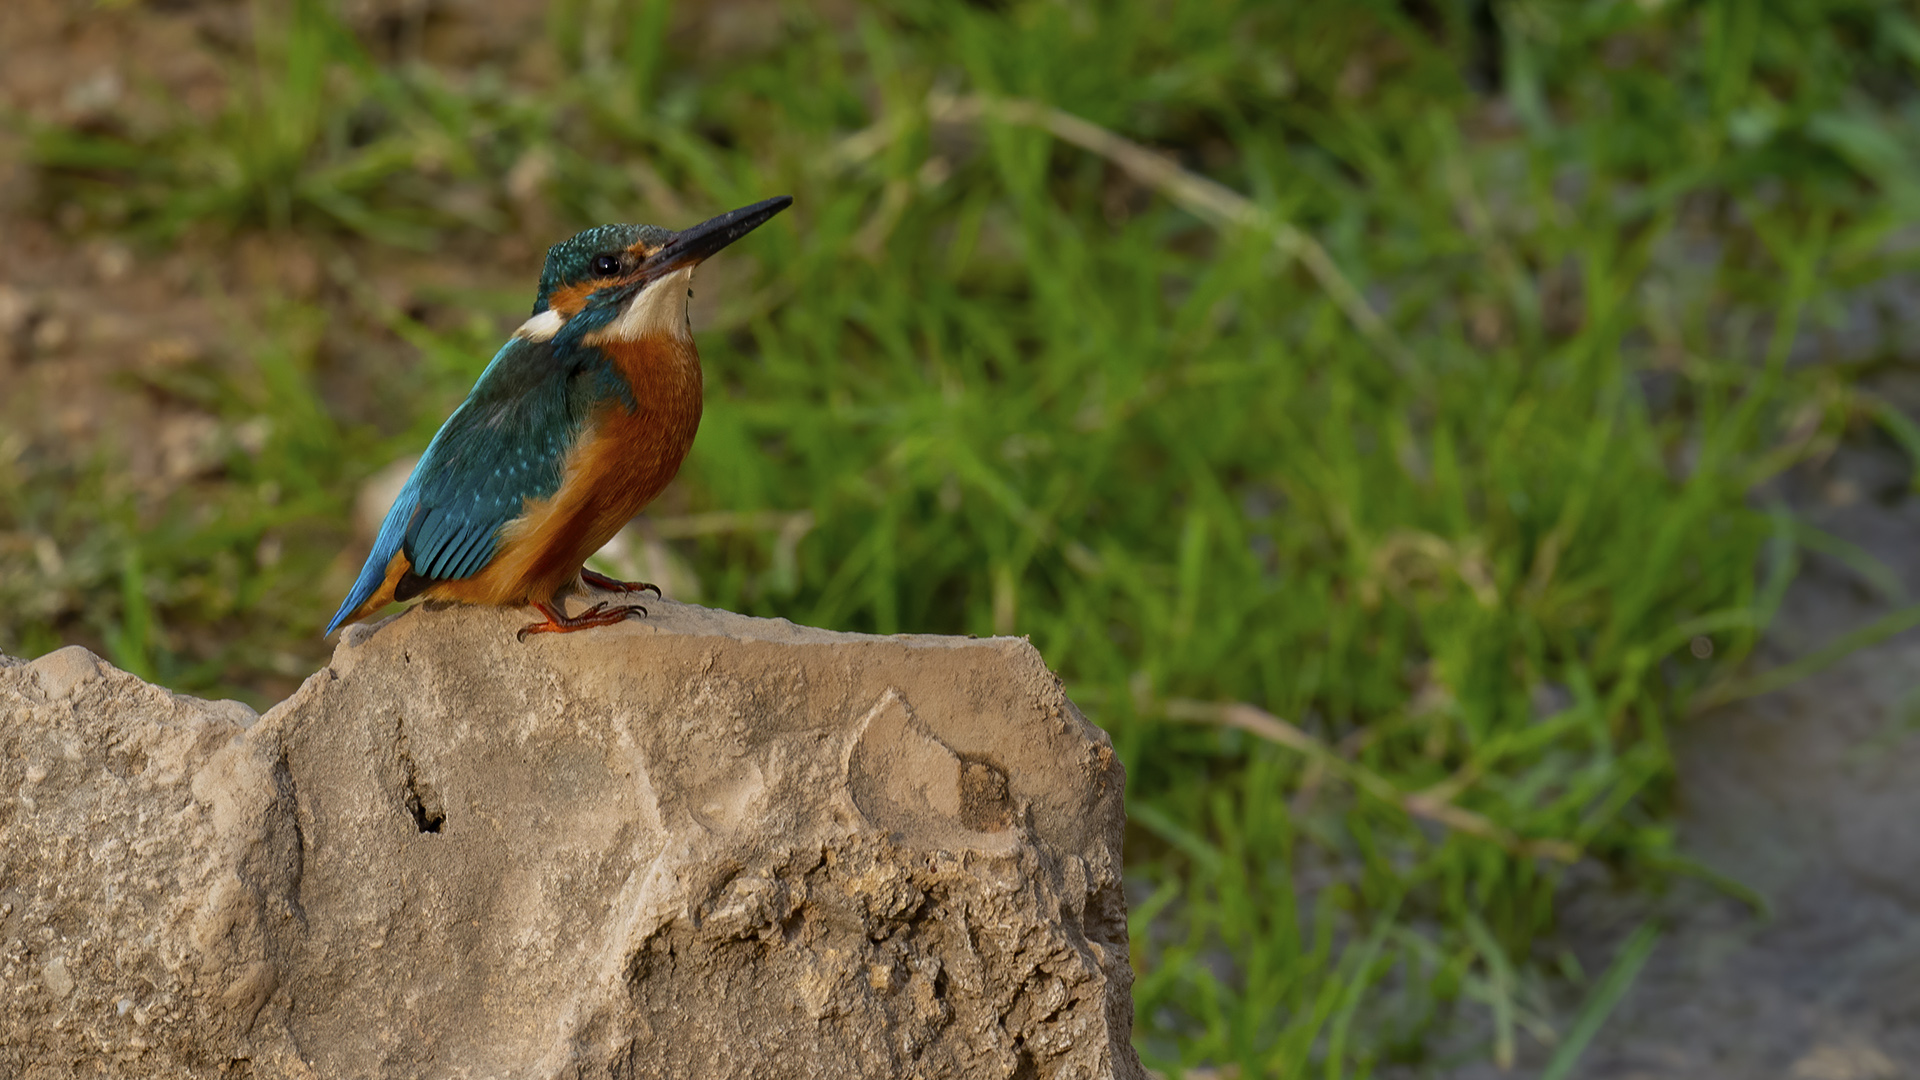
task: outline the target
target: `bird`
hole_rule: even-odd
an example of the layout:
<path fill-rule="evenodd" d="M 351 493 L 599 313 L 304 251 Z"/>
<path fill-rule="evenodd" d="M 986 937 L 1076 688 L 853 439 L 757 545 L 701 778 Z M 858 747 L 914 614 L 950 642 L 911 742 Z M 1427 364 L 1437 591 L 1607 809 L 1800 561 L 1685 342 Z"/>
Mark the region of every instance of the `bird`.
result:
<path fill-rule="evenodd" d="M 469 394 L 434 435 L 387 512 L 366 562 L 324 634 L 373 614 L 393 602 L 419 598 L 479 605 L 530 606 L 544 618 L 520 629 L 517 636 L 579 631 L 647 614 L 643 605 L 601 602 L 576 615 L 567 615 L 562 600 L 586 586 L 625 594 L 658 588 L 650 584 L 622 582 L 584 568 L 584 562 L 669 484 L 691 447 L 702 413 L 703 378 L 687 312 L 692 275 L 700 263 L 791 205 L 791 196 L 777 196 L 734 210 L 678 232 L 645 224 L 609 224 L 587 229 L 548 249 L 532 313 L 484 368 Z"/>

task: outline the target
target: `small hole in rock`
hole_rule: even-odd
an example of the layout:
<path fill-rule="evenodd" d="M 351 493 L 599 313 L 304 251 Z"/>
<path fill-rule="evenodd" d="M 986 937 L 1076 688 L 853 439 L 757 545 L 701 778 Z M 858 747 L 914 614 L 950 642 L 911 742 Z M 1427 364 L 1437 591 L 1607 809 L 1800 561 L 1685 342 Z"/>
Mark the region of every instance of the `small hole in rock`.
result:
<path fill-rule="evenodd" d="M 1040 1073 L 1033 1054 L 1024 1045 L 1024 1040 L 1016 1036 L 1014 1043 L 1016 1058 L 1015 1068 L 1011 1075 L 1011 1080 L 1038 1080 Z"/>
<path fill-rule="evenodd" d="M 443 805 L 436 791 L 419 778 L 417 767 L 411 756 L 402 753 L 402 761 L 406 778 L 405 807 L 421 833 L 440 833 L 446 819 Z"/>
<path fill-rule="evenodd" d="M 1010 827 L 1014 817 L 1006 773 L 984 760 L 962 756 L 959 765 L 960 820 L 965 827 L 976 832 L 1000 832 Z"/>
<path fill-rule="evenodd" d="M 779 923 L 783 938 L 786 942 L 793 942 L 800 939 L 804 931 L 806 917 L 804 908 L 796 908 L 792 913 Z"/>

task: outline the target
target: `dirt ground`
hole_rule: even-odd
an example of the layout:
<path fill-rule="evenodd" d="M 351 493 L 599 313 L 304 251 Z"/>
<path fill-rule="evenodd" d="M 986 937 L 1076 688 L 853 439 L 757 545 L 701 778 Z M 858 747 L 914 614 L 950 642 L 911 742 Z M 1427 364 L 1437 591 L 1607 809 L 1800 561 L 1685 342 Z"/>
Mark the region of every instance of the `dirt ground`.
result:
<path fill-rule="evenodd" d="M 422 291 L 522 284 L 547 238 L 510 234 L 457 253 L 405 254 L 382 248 L 375 257 L 351 241 L 257 233 L 234 237 L 194 232 L 165 250 L 107 239 L 80 204 L 66 199 L 22 162 L 26 131 L 0 127 L 0 369 L 0 412 L 11 453 L 82 457 L 105 451 L 143 491 L 161 495 L 212 466 L 217 421 L 165 391 L 168 374 L 199 364 L 228 364 L 244 356 L 248 307 L 282 297 L 321 302 L 344 299 L 342 276 L 355 275 L 400 307 L 433 317 Z M 0 6 L 0 111 L 31 124 L 139 125 L 162 109 L 182 107 L 211 118 L 222 106 L 227 78 L 249 49 L 248 4 L 234 0 L 136 4 L 105 11 L 91 0 L 15 0 Z M 526 33 L 537 29 L 542 5 L 524 0 L 496 3 L 369 2 L 346 5 L 357 29 L 390 49 L 453 64 L 510 59 Z M 393 361 L 402 347 L 381 329 L 338 319 L 322 330 L 321 352 L 345 398 L 360 383 L 353 371 Z M 378 403 L 343 400 L 347 415 L 378 416 Z"/>

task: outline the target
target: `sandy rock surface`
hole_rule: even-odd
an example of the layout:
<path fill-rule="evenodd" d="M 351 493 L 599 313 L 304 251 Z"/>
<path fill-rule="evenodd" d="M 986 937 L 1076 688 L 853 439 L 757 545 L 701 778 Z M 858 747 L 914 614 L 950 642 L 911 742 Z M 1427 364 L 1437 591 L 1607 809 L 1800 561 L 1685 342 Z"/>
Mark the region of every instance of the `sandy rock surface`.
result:
<path fill-rule="evenodd" d="M 586 633 L 513 640 L 522 611 L 417 610 L 373 628 L 352 628 L 330 664 L 270 713 L 169 694 L 72 647 L 27 663 L 0 658 L 0 1076 L 621 1077 L 1137 1077 L 1121 878 L 1122 770 L 1104 735 L 1081 716 L 1024 640 L 842 635 L 653 600 L 651 618 Z"/>

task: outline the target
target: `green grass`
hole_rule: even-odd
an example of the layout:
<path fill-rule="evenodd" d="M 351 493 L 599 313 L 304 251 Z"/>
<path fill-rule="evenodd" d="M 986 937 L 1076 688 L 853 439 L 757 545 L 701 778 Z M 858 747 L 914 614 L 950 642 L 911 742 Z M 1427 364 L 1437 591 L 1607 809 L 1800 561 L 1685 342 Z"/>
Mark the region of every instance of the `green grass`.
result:
<path fill-rule="evenodd" d="M 1794 341 L 1836 321 L 1847 292 L 1914 268 L 1898 237 L 1920 214 L 1914 163 L 1920 24 L 1896 5 L 1857 3 L 1352 4 L 1337 0 L 873 5 L 834 25 L 792 3 L 770 45 L 724 60 L 686 55 L 658 3 L 556 4 L 551 84 L 377 61 L 314 2 L 264 29 L 226 114 L 142 132 L 37 131 L 37 161 L 78 190 L 96 228 L 157 238 L 254 230 L 426 246 L 514 219 L 506 176 L 536 161 L 546 210 L 563 227 L 627 218 L 671 192 L 691 218 L 788 191 L 796 207 L 736 251 L 718 325 L 700 328 L 710 400 L 677 509 L 814 515 L 803 540 L 751 526 L 676 540 L 712 604 L 850 630 L 1028 634 L 1117 744 L 1130 772 L 1130 871 L 1150 898 L 1133 911 L 1140 1049 L 1155 1067 L 1238 1064 L 1246 1076 L 1349 1075 L 1437 1066 L 1434 1036 L 1466 1012 L 1484 1016 L 1491 1059 L 1562 1037 L 1561 1075 L 1654 947 L 1642 934 L 1557 1035 L 1544 996 L 1564 850 L 1650 884 L 1684 866 L 1666 816 L 1669 729 L 1701 688 L 1737 669 L 1777 604 L 1806 531 L 1752 502 L 1754 485 L 1855 430 L 1914 444 L 1912 423 L 1853 386 L 1862 367 L 1788 362 Z M 183 392 L 237 422 L 264 417 L 254 453 L 236 444 L 222 478 L 155 506 L 115 490 L 112 468 L 14 448 L 1 515 L 0 648 L 33 652 L 91 631 L 125 667 L 198 691 L 257 693 L 318 659 L 353 485 L 425 440 L 519 311 L 456 295 L 479 321 L 427 325 L 351 292 L 328 314 L 272 302 L 235 316 L 249 365 L 211 368 Z M 1041 102 L 1168 153 L 1322 244 L 1337 279 L 1278 249 L 1269 231 L 1215 225 L 1098 156 L 993 107 L 957 123 L 930 118 L 952 95 Z M 354 415 L 320 397 L 329 318 L 378 324 L 420 350 L 396 415 Z M 1291 748 L 1213 719 L 1238 702 L 1291 724 Z M 1339 283 L 1366 297 L 1388 334 L 1364 334 Z M 74 552 L 57 567 L 35 554 L 37 537 Z"/>

